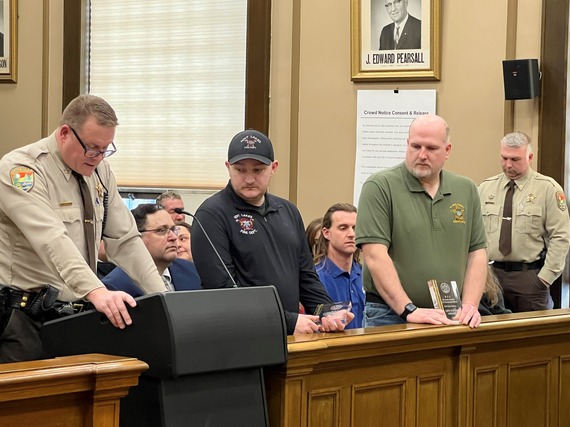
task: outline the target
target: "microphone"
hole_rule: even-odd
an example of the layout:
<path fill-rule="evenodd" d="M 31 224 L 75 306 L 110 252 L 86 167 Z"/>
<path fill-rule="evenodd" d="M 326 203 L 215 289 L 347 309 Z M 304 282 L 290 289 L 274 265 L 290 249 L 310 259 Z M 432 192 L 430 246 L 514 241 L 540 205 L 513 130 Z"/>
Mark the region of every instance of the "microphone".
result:
<path fill-rule="evenodd" d="M 233 277 L 229 271 L 226 265 L 223 261 L 220 255 L 203 226 L 196 216 L 187 211 L 186 211 L 181 208 L 175 208 L 174 211 L 178 214 L 183 214 L 191 216 L 197 223 L 201 229 L 207 239 L 209 243 L 227 274 L 233 284 L 233 287 L 237 288 L 238 286 Z"/>

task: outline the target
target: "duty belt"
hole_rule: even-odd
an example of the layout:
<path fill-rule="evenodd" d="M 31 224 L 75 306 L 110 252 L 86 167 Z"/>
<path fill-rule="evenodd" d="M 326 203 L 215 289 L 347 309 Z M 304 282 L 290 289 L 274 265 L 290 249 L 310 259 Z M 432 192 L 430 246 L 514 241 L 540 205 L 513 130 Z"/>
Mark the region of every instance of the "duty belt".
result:
<path fill-rule="evenodd" d="M 493 267 L 501 269 L 505 271 L 522 271 L 533 270 L 542 268 L 544 264 L 542 260 L 538 260 L 530 263 L 504 261 L 506 262 L 494 261 L 492 264 Z"/>
<path fill-rule="evenodd" d="M 39 318 L 49 312 L 50 317 L 62 317 L 68 315 L 73 314 L 93 308 L 92 304 L 85 302 L 76 303 L 60 301 L 56 299 L 59 293 L 56 288 L 50 285 L 46 285 L 41 291 L 36 292 L 22 291 L 3 286 L 0 290 L 0 298 L 4 308 L 11 309 L 17 309 L 25 312 L 32 317 Z"/>

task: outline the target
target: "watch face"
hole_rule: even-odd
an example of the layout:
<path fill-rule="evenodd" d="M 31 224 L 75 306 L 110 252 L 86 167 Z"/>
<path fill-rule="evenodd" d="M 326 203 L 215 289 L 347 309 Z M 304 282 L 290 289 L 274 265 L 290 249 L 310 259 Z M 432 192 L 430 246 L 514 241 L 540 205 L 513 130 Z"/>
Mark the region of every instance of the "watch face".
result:
<path fill-rule="evenodd" d="M 408 303 L 405 307 L 403 312 L 400 317 L 405 320 L 407 320 L 407 316 L 416 310 L 418 308 L 412 303 Z"/>

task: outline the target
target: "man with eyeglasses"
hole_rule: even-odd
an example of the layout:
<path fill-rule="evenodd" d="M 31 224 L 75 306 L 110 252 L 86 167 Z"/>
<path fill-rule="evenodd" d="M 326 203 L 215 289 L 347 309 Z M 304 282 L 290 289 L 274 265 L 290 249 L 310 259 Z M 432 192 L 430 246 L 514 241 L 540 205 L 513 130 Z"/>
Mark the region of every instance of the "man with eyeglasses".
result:
<path fill-rule="evenodd" d="M 393 22 L 383 27 L 381 33 L 379 41 L 379 50 L 421 49 L 421 21 L 408 13 L 408 0 L 385 0 L 384 6 L 390 18 Z"/>
<path fill-rule="evenodd" d="M 142 240 L 133 218 L 118 193 L 115 179 L 105 158 L 115 153 L 116 148 L 113 141 L 118 120 L 112 107 L 101 98 L 90 95 L 81 95 L 70 102 L 63 113 L 57 130 L 46 138 L 6 154 L 0 161 L 0 288 L 0 362 L 31 360 L 43 357 L 40 329 L 43 322 L 64 313 L 70 314 L 90 305 L 106 315 L 114 326 L 124 328 L 132 323 L 126 304 L 135 307 L 136 301 L 125 292 L 110 292 L 96 276 L 96 256 L 101 238 L 104 242 L 109 259 L 124 269 L 146 293 L 166 291 L 165 286 Z"/>
<path fill-rule="evenodd" d="M 181 228 L 174 223 L 169 213 L 161 206 L 157 204 L 141 204 L 131 211 L 143 241 L 165 283 L 166 288 L 170 291 L 193 290 L 201 289 L 201 281 L 193 262 L 178 258 L 177 254 L 178 244 L 177 239 Z M 136 298 L 145 294 L 121 268 L 116 268 L 102 280 L 109 290 L 121 290 Z"/>

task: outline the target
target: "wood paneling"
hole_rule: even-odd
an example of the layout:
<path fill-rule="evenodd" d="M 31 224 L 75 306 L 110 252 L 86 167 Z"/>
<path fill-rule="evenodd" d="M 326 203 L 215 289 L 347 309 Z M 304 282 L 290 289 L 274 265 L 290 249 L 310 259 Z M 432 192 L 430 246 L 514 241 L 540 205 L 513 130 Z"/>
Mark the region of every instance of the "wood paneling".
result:
<path fill-rule="evenodd" d="M 249 0 L 248 5 L 246 69 L 246 85 L 245 128 L 254 128 L 268 135 L 269 129 L 269 100 L 271 41 L 271 0 Z"/>
<path fill-rule="evenodd" d="M 98 354 L 65 357 L 28 362 L 0 364 L 0 426 L 31 426 L 54 427 L 58 426 L 89 427 L 119 427 L 120 398 L 126 396 L 130 387 L 137 385 L 140 373 L 148 368 L 147 364 L 136 359 Z"/>
<path fill-rule="evenodd" d="M 324 390 L 314 393 L 309 393 L 309 402 L 308 406 L 309 410 L 308 418 L 311 426 L 320 427 L 336 427 L 339 425 L 340 417 L 340 388 L 330 390 Z"/>
<path fill-rule="evenodd" d="M 64 109 L 69 103 L 69 102 L 79 95 L 86 89 L 81 87 L 82 42 L 85 38 L 83 36 L 83 15 L 82 11 L 85 7 L 85 0 L 64 0 L 64 5 L 63 64 L 63 82 L 62 105 Z"/>
<path fill-rule="evenodd" d="M 416 427 L 527 426 L 549 426 L 570 425 L 569 395 L 570 373 L 570 309 L 487 317 L 477 330 L 462 326 L 401 325 L 354 330 L 336 334 L 316 334 L 304 337 L 288 337 L 289 358 L 286 367 L 269 369 L 266 375 L 267 391 L 271 426 L 285 427 L 340 426 L 369 427 L 396 426 Z"/>
<path fill-rule="evenodd" d="M 565 180 L 565 151 L 566 141 L 567 67 L 569 0 L 543 0 L 543 10 L 542 55 L 540 63 L 541 79 L 541 90 L 539 120 L 539 148 L 538 171 L 555 179 L 560 185 L 564 186 Z"/>
<path fill-rule="evenodd" d="M 539 146 L 537 171 L 553 178 L 564 188 L 567 172 L 565 168 L 567 107 L 568 41 L 568 21 L 570 4 L 569 0 L 543 0 L 542 39 L 540 68 L 541 74 L 541 91 L 539 117 Z M 568 301 L 562 301 L 562 281 L 560 277 L 550 286 L 550 292 L 552 296 L 555 308 L 568 305 Z M 566 194 L 568 198 L 568 188 Z"/>
<path fill-rule="evenodd" d="M 559 409 L 559 420 L 570 420 L 570 404 L 567 403 L 570 402 L 570 358 L 566 357 L 562 357 L 560 363 L 560 375 L 558 380 L 558 384 L 560 388 L 558 403 Z"/>

